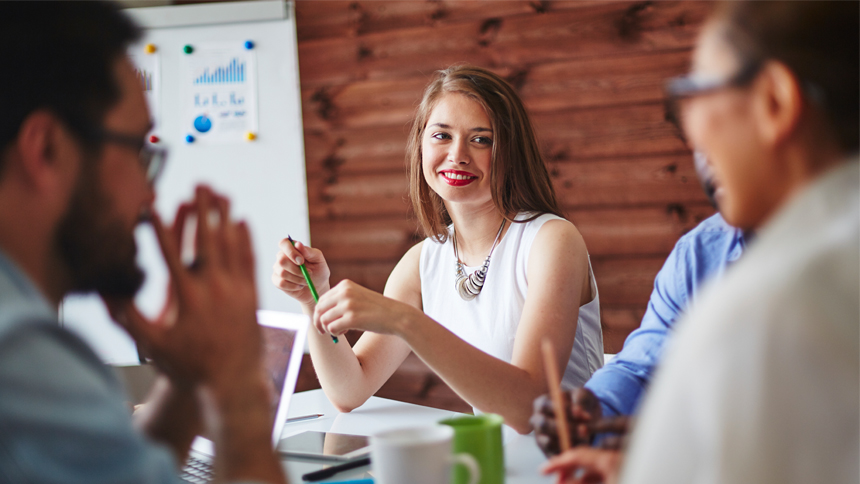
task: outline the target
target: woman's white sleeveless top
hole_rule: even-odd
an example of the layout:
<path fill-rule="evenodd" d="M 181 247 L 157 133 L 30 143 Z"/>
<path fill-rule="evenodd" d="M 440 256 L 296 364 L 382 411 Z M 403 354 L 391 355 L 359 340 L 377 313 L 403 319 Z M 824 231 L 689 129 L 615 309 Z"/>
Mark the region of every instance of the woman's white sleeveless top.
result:
<path fill-rule="evenodd" d="M 545 214 L 529 222 L 512 224 L 493 252 L 485 283 L 480 294 L 472 301 L 463 301 L 455 288 L 456 261 L 451 237 L 443 244 L 429 237 L 423 243 L 419 263 L 423 309 L 428 316 L 468 343 L 485 352 L 506 362 L 511 362 L 515 338 L 528 290 L 527 265 L 532 244 L 538 231 L 548 221 L 562 218 L 551 214 Z M 566 388 L 582 386 L 596 370 L 603 366 L 603 341 L 600 320 L 598 291 L 589 260 L 589 277 L 594 299 L 579 308 L 574 344 L 561 385 Z M 518 214 L 517 220 L 528 218 L 526 214 Z M 470 274 L 477 268 L 467 267 L 466 274 Z M 579 293 L 569 295 L 579 299 Z"/>

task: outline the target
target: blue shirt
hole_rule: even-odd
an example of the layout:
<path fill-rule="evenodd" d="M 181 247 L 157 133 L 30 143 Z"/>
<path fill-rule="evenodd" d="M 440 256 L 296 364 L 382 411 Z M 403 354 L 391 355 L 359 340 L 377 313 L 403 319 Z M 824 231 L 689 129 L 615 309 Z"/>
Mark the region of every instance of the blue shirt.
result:
<path fill-rule="evenodd" d="M 113 373 L 80 338 L 59 326 L 56 312 L 27 276 L 0 251 L 0 482 L 53 483 L 130 483 L 179 482 L 175 457 L 168 448 L 154 443 L 132 427 L 131 411 L 125 402 L 124 390 Z"/>
<path fill-rule="evenodd" d="M 711 278 L 720 275 L 730 263 L 738 259 L 744 250 L 745 242 L 742 231 L 731 226 L 717 213 L 680 238 L 655 279 L 654 288 L 640 327 L 628 336 L 622 350 L 607 364 L 593 375 L 584 386 L 595 394 L 601 402 L 604 416 L 630 415 L 635 412 L 662 354 L 664 345 L 674 324 L 693 301 L 704 283 Z"/>

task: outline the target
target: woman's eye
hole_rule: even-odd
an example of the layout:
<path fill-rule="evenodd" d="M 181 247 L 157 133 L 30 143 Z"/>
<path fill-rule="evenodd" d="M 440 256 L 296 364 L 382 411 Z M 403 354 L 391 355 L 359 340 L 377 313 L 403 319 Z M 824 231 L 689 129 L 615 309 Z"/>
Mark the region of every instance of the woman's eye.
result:
<path fill-rule="evenodd" d="M 482 137 L 477 137 L 472 140 L 480 144 L 491 146 L 493 142 L 491 138 L 480 136 Z"/>
<path fill-rule="evenodd" d="M 435 133 L 431 135 L 432 138 L 440 140 L 445 140 L 450 139 L 450 135 L 446 134 L 448 133 L 443 133 L 439 132 L 441 133 Z"/>

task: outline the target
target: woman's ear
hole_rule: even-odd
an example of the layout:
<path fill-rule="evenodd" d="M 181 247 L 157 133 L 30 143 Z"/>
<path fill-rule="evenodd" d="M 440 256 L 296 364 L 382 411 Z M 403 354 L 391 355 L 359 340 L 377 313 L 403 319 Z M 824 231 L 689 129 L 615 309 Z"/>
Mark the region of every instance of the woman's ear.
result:
<path fill-rule="evenodd" d="M 780 62 L 776 61 L 769 61 L 763 67 L 753 86 L 757 95 L 753 111 L 758 119 L 758 124 L 763 143 L 772 147 L 777 147 L 796 134 L 797 129 L 803 116 L 804 104 L 801 84 L 793 72 Z"/>

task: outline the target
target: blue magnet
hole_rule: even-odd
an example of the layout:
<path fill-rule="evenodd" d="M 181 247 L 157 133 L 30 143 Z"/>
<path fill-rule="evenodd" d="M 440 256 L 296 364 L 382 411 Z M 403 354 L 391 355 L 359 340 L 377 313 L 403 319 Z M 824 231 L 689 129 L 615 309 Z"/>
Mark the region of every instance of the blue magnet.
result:
<path fill-rule="evenodd" d="M 205 133 L 209 131 L 212 127 L 212 121 L 205 114 L 199 116 L 194 120 L 193 125 L 196 130 L 201 133 Z"/>
<path fill-rule="evenodd" d="M 254 42 L 250 40 L 246 40 L 248 41 L 245 41 L 244 46 L 247 50 L 250 50 L 254 48 L 255 46 Z"/>
<path fill-rule="evenodd" d="M 195 140 L 194 136 L 193 136 L 189 134 L 185 137 L 185 141 L 188 143 L 193 143 Z"/>

